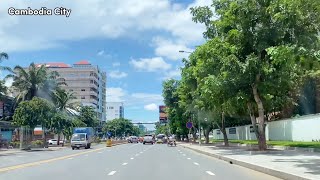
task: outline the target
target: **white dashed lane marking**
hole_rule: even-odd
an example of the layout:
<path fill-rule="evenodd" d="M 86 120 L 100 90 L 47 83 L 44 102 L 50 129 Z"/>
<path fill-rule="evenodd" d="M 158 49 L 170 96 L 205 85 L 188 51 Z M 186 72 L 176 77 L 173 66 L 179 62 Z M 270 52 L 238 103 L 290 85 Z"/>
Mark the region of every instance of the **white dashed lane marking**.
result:
<path fill-rule="evenodd" d="M 121 165 L 125 165 L 124 166 L 128 164 L 129 163 L 124 163 Z"/>
<path fill-rule="evenodd" d="M 192 158 L 187 158 L 189 160 Z"/>
<path fill-rule="evenodd" d="M 132 158 L 134 157 L 130 158 L 132 160 L 135 158 Z"/>
<path fill-rule="evenodd" d="M 112 171 L 107 175 L 111 176 L 115 174 L 116 172 L 117 171 Z"/>
<path fill-rule="evenodd" d="M 194 164 L 198 166 L 199 164 L 200 163 L 194 162 Z"/>
<path fill-rule="evenodd" d="M 206 171 L 206 173 L 212 176 L 216 175 L 210 171 Z"/>

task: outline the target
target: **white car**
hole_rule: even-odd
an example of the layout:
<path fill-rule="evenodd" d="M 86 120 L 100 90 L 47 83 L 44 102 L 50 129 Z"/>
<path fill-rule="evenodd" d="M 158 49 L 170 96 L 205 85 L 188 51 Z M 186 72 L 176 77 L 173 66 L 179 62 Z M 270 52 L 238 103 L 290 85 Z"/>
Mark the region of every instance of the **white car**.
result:
<path fill-rule="evenodd" d="M 50 139 L 49 141 L 48 139 L 48 144 L 51 145 L 57 145 L 58 140 L 56 139 Z M 60 140 L 60 144 L 63 144 L 64 143 L 63 140 Z"/>
<path fill-rule="evenodd" d="M 153 136 L 151 135 L 145 135 L 143 139 L 143 144 L 149 143 L 153 144 L 154 143 Z"/>

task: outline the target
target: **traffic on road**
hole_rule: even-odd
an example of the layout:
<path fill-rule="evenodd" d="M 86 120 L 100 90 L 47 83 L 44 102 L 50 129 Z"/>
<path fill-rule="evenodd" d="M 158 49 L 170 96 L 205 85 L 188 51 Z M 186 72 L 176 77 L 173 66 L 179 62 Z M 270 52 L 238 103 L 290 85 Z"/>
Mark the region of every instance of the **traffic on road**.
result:
<path fill-rule="evenodd" d="M 123 180 L 128 179 L 135 180 L 148 179 L 151 177 L 156 180 L 169 179 L 183 179 L 187 180 L 202 179 L 235 179 L 233 178 L 248 180 L 272 180 L 277 178 L 231 164 L 205 156 L 178 146 L 177 147 L 160 144 L 127 143 L 122 145 L 113 146 L 109 148 L 102 144 L 93 146 L 89 149 L 81 149 L 73 151 L 69 148 L 65 148 L 61 150 L 37 152 L 36 157 L 34 152 L 22 152 L 3 157 L 0 163 L 0 179 L 11 180 L 42 180 L 44 176 L 46 180 L 53 180 L 60 179 L 69 180 L 73 179 L 86 180 L 90 178 L 99 179 L 106 179 Z"/>

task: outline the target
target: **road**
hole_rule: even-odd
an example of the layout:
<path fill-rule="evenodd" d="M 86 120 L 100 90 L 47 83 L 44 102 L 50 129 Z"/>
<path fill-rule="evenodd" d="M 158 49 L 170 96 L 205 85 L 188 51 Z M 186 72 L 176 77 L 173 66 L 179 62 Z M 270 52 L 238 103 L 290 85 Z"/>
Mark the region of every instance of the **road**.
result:
<path fill-rule="evenodd" d="M 247 180 L 276 180 L 277 178 L 232 164 L 191 151 L 182 147 L 170 147 L 160 144 L 154 145 L 132 144 L 126 144 L 107 148 L 102 145 L 95 146 L 90 149 L 84 149 L 76 150 L 66 149 L 57 151 L 43 152 L 25 152 L 14 155 L 0 156 L 0 179 L 11 180 L 55 180 L 59 179 L 64 180 L 74 179 L 85 180 L 91 179 L 98 180 L 124 180 L 128 179 L 133 180 L 165 180 L 163 179 L 204 180 L 221 179 L 226 180 L 230 179 Z"/>

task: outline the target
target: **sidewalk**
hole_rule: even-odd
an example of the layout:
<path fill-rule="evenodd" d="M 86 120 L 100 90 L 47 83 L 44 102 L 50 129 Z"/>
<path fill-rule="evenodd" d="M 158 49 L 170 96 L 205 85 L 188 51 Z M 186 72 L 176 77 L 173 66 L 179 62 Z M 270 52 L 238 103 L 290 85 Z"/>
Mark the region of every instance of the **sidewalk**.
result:
<path fill-rule="evenodd" d="M 180 146 L 220 159 L 226 161 L 245 167 L 271 175 L 279 178 L 291 180 L 296 179 L 305 179 L 320 180 L 320 153 L 306 152 L 301 152 L 293 150 L 277 150 L 273 149 L 265 152 L 261 152 L 256 150 L 249 147 L 242 146 L 229 146 L 231 147 L 216 146 L 212 144 L 208 145 L 204 145 L 200 146 L 196 144 L 186 143 L 179 143 Z"/>
<path fill-rule="evenodd" d="M 2 155 L 6 155 L 15 154 L 23 152 L 27 152 L 42 151 L 55 151 L 67 148 L 65 145 L 64 147 L 58 146 L 60 147 L 56 146 L 58 147 L 41 148 L 32 148 L 31 150 L 27 150 L 13 149 L 0 149 L 0 156 Z"/>

